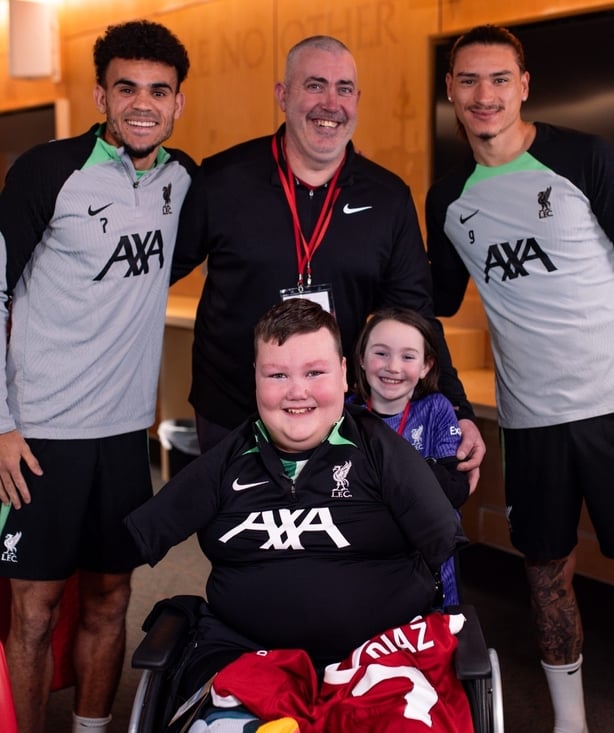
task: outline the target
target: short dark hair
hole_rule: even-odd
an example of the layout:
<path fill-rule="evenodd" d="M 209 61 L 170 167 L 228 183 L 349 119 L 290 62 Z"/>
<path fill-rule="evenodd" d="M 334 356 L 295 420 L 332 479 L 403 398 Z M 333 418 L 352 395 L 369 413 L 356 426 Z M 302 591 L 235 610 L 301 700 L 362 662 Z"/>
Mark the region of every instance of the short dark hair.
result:
<path fill-rule="evenodd" d="M 415 311 L 400 307 L 390 307 L 376 311 L 370 316 L 360 332 L 354 351 L 354 363 L 356 378 L 356 390 L 366 403 L 372 394 L 362 365 L 368 340 L 374 328 L 383 321 L 392 320 L 416 328 L 420 333 L 424 340 L 425 361 L 432 361 L 432 366 L 424 378 L 420 379 L 414 390 L 413 399 L 419 399 L 427 395 L 438 391 L 439 369 L 439 361 L 437 339 L 434 329 L 427 319 Z"/>
<path fill-rule="evenodd" d="M 507 28 L 490 24 L 485 24 L 474 28 L 459 37 L 454 43 L 449 55 L 449 73 L 452 74 L 458 51 L 462 48 L 473 44 L 492 45 L 506 45 L 511 47 L 515 53 L 517 62 L 521 73 L 526 72 L 525 55 L 523 45 L 519 39 Z"/>
<path fill-rule="evenodd" d="M 104 87 L 107 68 L 114 58 L 154 61 L 174 67 L 177 73 L 178 89 L 187 76 L 190 63 L 186 48 L 170 30 L 161 24 L 143 20 L 108 26 L 103 36 L 97 38 L 93 52 L 97 83 Z"/>
<path fill-rule="evenodd" d="M 335 317 L 314 301 L 307 298 L 297 298 L 288 299 L 274 306 L 262 316 L 255 327 L 254 336 L 254 352 L 257 356 L 259 342 L 273 342 L 281 346 L 291 337 L 298 334 L 306 334 L 316 332 L 323 328 L 327 329 L 333 337 L 340 359 L 343 357 L 343 352 L 340 331 Z"/>

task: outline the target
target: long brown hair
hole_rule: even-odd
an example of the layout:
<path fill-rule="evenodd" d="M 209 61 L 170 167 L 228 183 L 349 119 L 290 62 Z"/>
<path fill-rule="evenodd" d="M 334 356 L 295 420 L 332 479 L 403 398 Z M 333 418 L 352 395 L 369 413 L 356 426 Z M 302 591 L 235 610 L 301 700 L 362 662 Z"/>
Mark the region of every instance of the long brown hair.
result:
<path fill-rule="evenodd" d="M 417 399 L 438 391 L 439 369 L 439 362 L 436 335 L 430 323 L 425 318 L 415 311 L 400 307 L 389 307 L 375 312 L 370 316 L 362 329 L 355 346 L 354 353 L 354 366 L 356 377 L 355 389 L 365 402 L 369 400 L 371 392 L 362 364 L 370 334 L 377 325 L 388 320 L 394 321 L 416 328 L 424 339 L 425 362 L 431 362 L 432 366 L 424 378 L 420 379 L 414 391 L 412 399 Z"/>

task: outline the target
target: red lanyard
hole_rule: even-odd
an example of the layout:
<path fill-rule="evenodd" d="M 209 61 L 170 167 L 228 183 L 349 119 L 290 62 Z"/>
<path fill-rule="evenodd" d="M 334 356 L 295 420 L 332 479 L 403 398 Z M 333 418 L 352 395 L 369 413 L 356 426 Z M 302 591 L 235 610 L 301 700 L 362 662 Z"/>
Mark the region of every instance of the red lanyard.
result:
<path fill-rule="evenodd" d="M 331 221 L 334 205 L 341 191 L 337 183 L 345 157 L 335 172 L 329 184 L 324 202 L 310 240 L 307 242 L 302 232 L 297 207 L 294 177 L 288 164 L 288 176 L 284 171 L 280 162 L 277 141 L 277 137 L 273 135 L 272 144 L 272 152 L 288 204 L 292 215 L 298 268 L 298 290 L 303 291 L 303 274 L 306 270 L 306 283 L 308 288 L 311 284 L 311 259 L 320 245 Z"/>
<path fill-rule="evenodd" d="M 408 400 L 403 412 L 400 423 L 396 431 L 399 435 L 403 435 L 405 427 L 407 423 L 410 412 L 411 402 Z M 372 409 L 372 402 L 370 398 L 367 402 L 367 408 L 370 412 Z"/>

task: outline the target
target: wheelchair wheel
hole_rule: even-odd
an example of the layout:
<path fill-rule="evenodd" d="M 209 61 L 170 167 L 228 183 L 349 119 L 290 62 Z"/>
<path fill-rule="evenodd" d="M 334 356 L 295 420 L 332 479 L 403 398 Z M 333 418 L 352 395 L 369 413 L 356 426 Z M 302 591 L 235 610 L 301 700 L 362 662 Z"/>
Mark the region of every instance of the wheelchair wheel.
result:
<path fill-rule="evenodd" d="M 501 674 L 498 656 L 496 650 L 489 648 L 489 656 L 492 670 L 491 681 L 491 699 L 492 721 L 492 733 L 504 733 L 504 725 L 503 700 Z"/>
<path fill-rule="evenodd" d="M 156 604 L 143 625 L 146 635 L 134 651 L 132 662 L 133 668 L 142 670 L 131 712 L 128 733 L 170 733 L 168 721 L 173 715 L 175 680 L 178 666 L 187 647 L 191 632 L 195 626 L 199 608 L 203 602 L 202 597 L 191 595 L 178 595 L 170 599 L 164 599 Z"/>
<path fill-rule="evenodd" d="M 160 709 L 160 704 L 163 699 L 160 692 L 165 683 L 166 676 L 163 671 L 144 670 L 139 681 L 132 708 L 128 729 L 128 733 L 156 733 L 161 722 L 162 711 Z"/>
<path fill-rule="evenodd" d="M 482 679 L 472 679 L 469 684 L 465 684 L 465 689 L 470 703 L 475 733 L 504 733 L 502 694 L 501 676 L 498 655 L 494 649 L 488 648 L 488 654 L 491 670 L 490 675 Z"/>

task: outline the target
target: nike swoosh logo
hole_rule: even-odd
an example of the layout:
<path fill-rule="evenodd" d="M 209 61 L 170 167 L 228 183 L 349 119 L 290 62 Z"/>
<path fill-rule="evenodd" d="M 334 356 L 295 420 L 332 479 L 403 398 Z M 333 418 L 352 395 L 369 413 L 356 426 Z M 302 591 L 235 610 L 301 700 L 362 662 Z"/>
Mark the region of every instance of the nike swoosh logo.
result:
<path fill-rule="evenodd" d="M 474 216 L 479 213 L 479 210 L 475 210 L 474 212 L 465 217 L 463 217 L 462 213 L 460 216 L 460 223 L 463 224 L 465 223 Z"/>
<path fill-rule="evenodd" d="M 251 488 L 269 483 L 269 481 L 264 481 L 253 483 L 241 484 L 238 479 L 233 480 L 232 489 L 235 491 L 242 491 Z"/>
<path fill-rule="evenodd" d="M 112 205 L 113 202 L 110 203 L 101 207 L 97 209 L 92 209 L 91 204 L 88 208 L 88 213 L 90 216 L 94 216 L 98 214 L 104 210 L 105 209 Z"/>
<path fill-rule="evenodd" d="M 346 203 L 343 209 L 343 213 L 346 214 L 352 214 L 364 211 L 373 208 L 373 207 L 369 205 L 370 206 L 354 207 L 355 208 L 350 207 L 350 205 Z"/>

